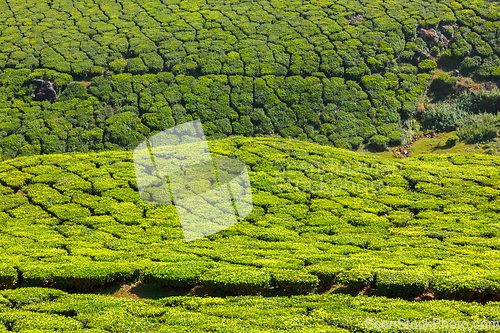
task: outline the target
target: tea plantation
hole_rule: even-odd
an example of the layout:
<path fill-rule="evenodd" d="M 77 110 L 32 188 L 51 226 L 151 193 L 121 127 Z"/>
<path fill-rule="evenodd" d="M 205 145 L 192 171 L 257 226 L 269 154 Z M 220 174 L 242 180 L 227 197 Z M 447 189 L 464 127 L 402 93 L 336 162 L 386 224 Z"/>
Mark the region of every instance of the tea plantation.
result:
<path fill-rule="evenodd" d="M 115 281 L 142 279 L 177 288 L 199 285 L 224 294 L 246 294 L 265 293 L 271 289 L 284 290 L 287 294 L 312 292 L 318 288 L 341 284 L 360 290 L 373 285 L 383 294 L 390 296 L 414 296 L 429 291 L 442 298 L 473 300 L 497 300 L 500 294 L 498 222 L 500 174 L 498 157 L 452 155 L 424 157 L 403 162 L 395 162 L 328 147 L 281 139 L 234 137 L 210 142 L 213 154 L 237 157 L 249 165 L 254 204 L 253 212 L 243 221 L 208 238 L 185 243 L 174 206 L 146 203 L 141 200 L 137 191 L 131 152 L 116 152 L 31 156 L 3 162 L 0 167 L 1 251 L 1 283 L 3 287 L 40 286 L 83 290 Z"/>
<path fill-rule="evenodd" d="M 425 91 L 435 68 L 457 69 L 480 80 L 498 80 L 500 76 L 500 12 L 498 3 L 475 0 L 409 1 L 320 0 L 316 1 L 229 1 L 131 0 L 109 1 L 30 0 L 10 1 L 0 1 L 0 155 L 7 158 L 25 155 L 126 148 L 131 148 L 149 134 L 194 119 L 201 119 L 207 135 L 215 139 L 232 135 L 265 136 L 272 134 L 351 149 L 367 143 L 375 149 L 399 144 L 408 137 L 401 123 L 414 117 L 418 99 Z M 41 78 L 52 81 L 60 99 L 54 103 L 32 101 L 30 81 Z"/>
<path fill-rule="evenodd" d="M 408 325 L 428 320 L 468 323 L 468 332 L 490 332 L 500 328 L 500 157 L 480 155 L 428 155 L 397 161 L 351 152 L 365 146 L 375 150 L 411 142 L 416 118 L 435 132 L 457 129 L 461 140 L 473 142 L 484 126 L 490 139 L 498 134 L 500 90 L 456 97 L 453 87 L 463 76 L 487 87 L 500 86 L 500 4 L 496 1 L 468 0 L 389 1 L 375 0 L 257 0 L 145 0 L 0 0 L 0 332 L 34 333 L 59 332 L 391 332 L 414 331 L 457 332 L 456 325 L 433 326 L 431 330 Z M 209 237 L 186 242 L 175 206 L 144 202 L 139 196 L 132 151 L 139 143 L 161 131 L 197 119 L 201 120 L 212 155 L 238 158 L 247 164 L 253 196 L 253 210 L 243 221 Z M 153 286 L 176 296 L 140 300 L 99 295 L 105 288 L 126 284 Z M 51 81 L 57 94 L 57 101 L 35 101 L 33 80 Z M 422 117 L 421 103 L 429 89 L 437 89 L 444 104 L 437 104 Z M 383 327 L 391 320 L 400 326 Z"/>

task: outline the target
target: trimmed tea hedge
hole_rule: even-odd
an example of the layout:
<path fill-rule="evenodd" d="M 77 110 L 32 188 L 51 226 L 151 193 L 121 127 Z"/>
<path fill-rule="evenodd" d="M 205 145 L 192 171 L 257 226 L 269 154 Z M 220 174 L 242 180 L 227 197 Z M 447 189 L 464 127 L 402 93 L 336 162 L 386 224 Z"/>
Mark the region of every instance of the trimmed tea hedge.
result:
<path fill-rule="evenodd" d="M 200 282 L 203 287 L 211 289 L 225 293 L 241 295 L 242 294 L 254 294 L 270 286 L 271 277 L 267 272 L 249 267 L 244 267 L 232 266 L 230 267 L 221 267 L 208 271 L 200 277 Z"/>

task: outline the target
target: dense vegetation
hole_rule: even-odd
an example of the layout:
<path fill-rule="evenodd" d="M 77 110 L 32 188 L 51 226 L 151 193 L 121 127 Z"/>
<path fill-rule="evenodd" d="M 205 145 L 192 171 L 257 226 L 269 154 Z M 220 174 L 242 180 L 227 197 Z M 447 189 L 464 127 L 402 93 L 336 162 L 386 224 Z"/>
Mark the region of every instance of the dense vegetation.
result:
<path fill-rule="evenodd" d="M 347 148 L 357 148 L 364 143 L 378 150 L 406 139 L 401 122 L 414 117 L 416 101 L 425 90 L 434 69 L 439 65 L 457 69 L 481 79 L 498 79 L 500 75 L 500 13 L 497 2 L 468 1 L 330 1 L 322 0 L 315 2 L 283 1 L 207 1 L 185 2 L 173 0 L 87 2 L 27 0 L 0 2 L 0 125 L 0 154 L 5 158 L 43 153 L 129 148 L 151 133 L 193 119 L 201 119 L 208 135 L 214 138 L 236 135 L 254 136 L 275 134 Z M 51 79 L 61 96 L 57 103 L 32 102 L 29 83 L 34 78 Z"/>
<path fill-rule="evenodd" d="M 372 298 L 343 295 L 277 297 L 273 298 L 253 297 L 206 298 L 170 297 L 157 300 L 141 300 L 119 299 L 96 295 L 82 295 L 68 294 L 59 290 L 34 288 L 0 291 L 0 332 L 28 332 L 32 333 L 65 332 L 83 332 L 94 333 L 117 332 L 225 332 L 230 333 L 251 332 L 270 332 L 333 333 L 388 331 L 387 329 L 369 330 L 376 321 L 398 321 L 401 317 L 408 326 L 399 331 L 424 332 L 463 332 L 455 328 L 443 329 L 445 321 L 456 324 L 466 322 L 471 329 L 467 332 L 488 332 L 488 321 L 498 320 L 499 303 L 490 303 L 484 306 L 462 302 L 434 301 L 419 303 L 376 297 Z M 427 318 L 437 318 L 443 323 L 430 330 L 413 329 Z M 477 325 L 485 329 L 473 329 L 473 322 Z"/>
<path fill-rule="evenodd" d="M 428 291 L 440 298 L 471 300 L 497 300 L 500 293 L 498 218 L 500 194 L 499 157 L 450 155 L 425 157 L 404 162 L 395 162 L 312 144 L 281 139 L 234 138 L 209 142 L 213 154 L 238 157 L 251 167 L 250 176 L 253 191 L 254 209 L 246 220 L 207 238 L 185 243 L 174 206 L 146 203 L 140 200 L 136 187 L 131 152 L 117 152 L 32 156 L 3 162 L 0 166 L 0 186 L 1 259 L 0 282 L 3 287 L 50 286 L 67 290 L 85 290 L 111 282 L 138 280 L 155 282 L 170 288 L 185 288 L 199 285 L 216 294 L 253 294 L 279 291 L 289 294 L 306 293 L 340 284 L 359 291 L 370 285 L 386 296 L 415 296 Z"/>
<path fill-rule="evenodd" d="M 486 141 L 499 135 L 500 90 L 459 94 L 461 76 L 452 76 L 453 69 L 477 82 L 500 80 L 500 4 L 478 0 L 381 1 L 377 0 L 262 1 L 98 0 L 0 0 L 0 281 L 0 332 L 243 332 L 371 332 L 364 321 L 436 318 L 467 321 L 500 320 L 498 307 L 500 298 L 500 223 L 500 157 L 473 155 L 426 156 L 403 161 L 391 161 L 316 144 L 355 149 L 363 145 L 381 151 L 389 145 L 405 144 L 419 125 L 434 132 L 458 130 L 446 143 Z M 213 155 L 238 157 L 248 165 L 255 209 L 244 221 L 209 237 L 186 243 L 175 206 L 143 202 L 139 196 L 131 151 L 137 144 L 159 131 L 199 118 L 208 137 L 216 140 L 209 143 Z M 140 282 L 189 296 L 197 289 L 211 297 L 174 296 L 155 300 L 132 300 L 80 293 L 120 283 Z M 51 80 L 58 95 L 56 103 L 32 101 L 34 79 Z M 422 97 L 429 90 L 434 104 L 422 111 Z M 373 294 L 378 296 L 351 296 L 335 292 Z M 440 299 L 423 302 L 404 301 L 428 297 Z"/>
<path fill-rule="evenodd" d="M 468 143 L 473 143 L 487 141 L 491 140 L 497 137 L 500 127 L 499 121 L 500 117 L 497 113 L 500 109 L 500 89 L 493 89 L 490 91 L 486 90 L 482 90 L 476 93 L 467 92 L 446 100 L 434 104 L 422 114 L 423 125 L 428 129 L 438 132 L 450 131 L 457 130 L 459 138 Z"/>

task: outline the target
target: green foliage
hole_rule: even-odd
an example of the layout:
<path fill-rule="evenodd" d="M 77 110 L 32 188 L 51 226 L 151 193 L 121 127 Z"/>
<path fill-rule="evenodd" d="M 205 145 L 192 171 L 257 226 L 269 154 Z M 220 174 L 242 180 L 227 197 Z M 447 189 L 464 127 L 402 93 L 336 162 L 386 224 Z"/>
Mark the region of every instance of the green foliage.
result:
<path fill-rule="evenodd" d="M 0 46 L 0 151 L 2 159 L 77 151 L 86 153 L 106 149 L 131 149 L 154 132 L 195 119 L 201 119 L 208 135 L 215 139 L 231 135 L 278 135 L 356 150 L 364 141 L 379 150 L 402 141 L 400 120 L 413 118 L 419 96 L 424 92 L 437 63 L 485 80 L 496 80 L 500 75 L 498 32 L 499 6 L 489 2 L 362 2 L 350 1 L 333 4 L 290 2 L 283 6 L 260 3 L 156 3 L 127 4 L 87 2 L 72 6 L 65 2 L 0 5 L 2 20 Z M 414 280 L 433 262 L 467 261 L 474 278 L 461 279 L 438 266 L 433 270 L 448 272 L 432 282 L 437 296 L 451 298 L 497 297 L 497 277 L 474 267 L 485 265 L 496 267 L 498 194 L 497 160 L 493 157 L 427 157 L 406 163 L 390 163 L 302 142 L 259 139 L 232 138 L 216 145 L 217 152 L 243 158 L 248 166 L 255 193 L 255 210 L 249 219 L 215 236 L 185 245 L 175 209 L 153 207 L 137 198 L 130 153 L 47 156 L 4 161 L 0 171 L 0 212 L 3 288 L 19 282 L 64 288 L 90 288 L 114 281 L 133 280 L 148 270 L 150 277 L 192 285 L 201 273 L 217 283 L 216 290 L 233 293 L 266 293 L 272 281 L 288 293 L 309 292 L 319 279 L 322 284 L 341 283 L 359 289 L 374 282 L 389 295 L 400 296 L 410 287 L 419 291 L 426 288 Z M 43 306 L 3 312 L 8 303 L 0 298 L 0 331 L 74 331 L 83 330 L 128 331 L 356 331 L 368 330 L 362 323 L 369 316 L 392 319 L 404 302 L 397 300 L 360 300 L 341 295 L 273 300 L 199 300 L 167 299 L 150 308 L 90 297 L 65 296 L 65 301 L 42 300 Z M 423 115 L 427 126 L 435 130 L 460 129 L 461 139 L 472 141 L 489 139 L 497 134 L 498 91 L 461 95 L 453 107 L 440 105 Z M 433 303 L 414 310 L 473 317 L 494 311 L 486 305 L 479 310 L 460 303 Z M 52 81 L 60 99 L 55 103 L 32 101 L 30 81 L 41 78 Z M 190 269 L 208 257 L 221 262 L 245 265 L 219 268 L 221 279 L 207 271 L 191 273 Z M 415 35 L 417 27 L 434 28 L 449 38 L 448 48 L 443 41 L 435 45 Z M 161 249 L 173 249 L 172 259 L 188 256 L 191 266 L 162 265 Z M 455 82 L 453 76 L 439 75 L 434 90 L 446 92 Z M 267 317 L 260 316 L 268 307 L 280 307 Z M 209 324 L 207 318 L 224 318 Z M 238 271 L 236 280 L 227 272 Z M 399 271 L 409 265 L 415 270 Z M 186 312 L 189 307 L 203 310 Z"/>
<path fill-rule="evenodd" d="M 468 113 L 456 103 L 451 103 L 443 102 L 431 106 L 431 108 L 425 111 L 423 117 L 423 121 L 426 127 L 433 130 L 438 132 L 455 130 L 456 129 L 469 118 Z"/>
<path fill-rule="evenodd" d="M 298 272 L 294 270 L 270 270 L 271 278 L 271 285 L 275 288 L 282 289 L 291 294 L 300 294 L 313 292 L 315 288 L 319 285 L 319 280 L 317 276 L 303 272 Z"/>
<path fill-rule="evenodd" d="M 82 291 L 87 290 L 113 282 L 122 282 L 133 278 L 136 271 L 135 267 L 129 263 L 106 262 L 96 262 L 90 265 L 88 261 L 80 260 L 80 262 L 75 262 L 71 264 L 35 264 L 28 264 L 20 269 L 22 273 L 25 285 L 30 286 L 44 286 L 53 285 L 61 289 Z"/>
<path fill-rule="evenodd" d="M 378 135 L 374 135 L 370 140 L 370 145 L 374 147 L 373 148 L 379 151 L 383 151 L 387 147 L 390 140 L 390 139 L 385 136 L 377 134 Z"/>
<path fill-rule="evenodd" d="M 338 282 L 350 287 L 355 288 L 353 289 L 359 290 L 371 284 L 374 278 L 374 274 L 371 270 L 364 268 L 357 269 L 353 269 L 340 273 L 338 277 Z"/>
<path fill-rule="evenodd" d="M 343 268 L 333 262 L 324 261 L 320 263 L 312 265 L 307 267 L 307 271 L 314 275 L 318 277 L 320 284 L 320 286 L 325 287 L 330 287 L 337 280 L 337 276 L 342 272 L 343 272 Z"/>
<path fill-rule="evenodd" d="M 147 71 L 147 67 L 146 66 L 141 58 L 132 58 L 127 60 L 127 65 L 126 67 L 129 72 L 135 74 L 143 73 Z"/>
<path fill-rule="evenodd" d="M 460 125 L 458 129 L 457 134 L 460 139 L 469 143 L 475 143 L 479 142 L 490 141 L 498 135 L 499 130 L 499 126 L 498 117 L 491 114 L 480 114 L 473 116 L 467 121 Z"/>
<path fill-rule="evenodd" d="M 68 100 L 75 98 L 86 99 L 88 96 L 87 92 L 87 88 L 82 84 L 77 82 L 74 82 L 67 85 L 67 86 L 61 95 L 61 96 L 57 99 L 61 101 Z"/>
<path fill-rule="evenodd" d="M 454 134 L 449 137 L 448 138 L 445 144 L 447 147 L 451 147 L 455 146 L 458 142 L 459 141 L 459 137 L 455 134 Z"/>
<path fill-rule="evenodd" d="M 357 149 L 377 134 L 387 137 L 390 145 L 399 143 L 400 120 L 413 117 L 418 96 L 424 92 L 430 78 L 429 72 L 437 68 L 435 57 L 467 74 L 493 79 L 500 75 L 499 47 L 495 37 L 496 10 L 463 9 L 461 4 L 439 4 L 435 11 L 421 3 L 390 4 L 374 3 L 369 8 L 354 0 L 340 6 L 355 8 L 356 16 L 336 7 L 314 6 L 314 14 L 302 16 L 302 4 L 296 3 L 266 11 L 260 5 L 239 7 L 198 4 L 194 13 L 183 6 L 171 7 L 161 4 L 154 10 L 147 8 L 129 13 L 89 3 L 85 10 L 70 9 L 73 19 L 61 18 L 59 23 L 68 33 L 62 37 L 56 33 L 40 37 L 42 27 L 54 25 L 51 18 L 59 15 L 60 10 L 45 7 L 41 18 L 38 7 L 26 15 L 31 21 L 26 23 L 15 15 L 6 19 L 0 57 L 1 78 L 2 124 L 0 131 L 1 155 L 6 158 L 36 154 L 124 148 L 130 149 L 134 142 L 150 133 L 195 119 L 201 119 L 213 139 L 232 135 L 277 135 L 346 148 Z M 28 103 L 32 90 L 28 81 L 40 78 L 53 81 L 61 101 L 72 102 L 71 108 L 59 103 Z M 433 28 L 448 38 L 437 43 L 415 36 L 418 27 Z M 108 119 L 129 112 L 136 113 L 143 127 L 130 118 L 125 126 L 109 126 Z M 433 83 L 438 91 L 448 91 L 456 78 L 441 75 Z M 48 124 L 52 114 L 55 119 L 68 119 L 70 127 Z M 392 131 L 383 133 L 378 129 L 385 124 L 393 126 Z M 74 122 L 73 109 L 86 115 Z"/>
<path fill-rule="evenodd" d="M 18 275 L 16 270 L 13 267 L 3 264 L 0 267 L 0 288 L 11 288 L 15 286 L 18 279 Z"/>
<path fill-rule="evenodd" d="M 206 263 L 195 261 L 182 261 L 184 262 L 165 263 L 161 262 L 152 264 L 144 273 L 144 281 L 149 282 L 154 281 L 161 285 L 169 287 L 178 288 L 192 287 L 198 284 L 201 275 L 211 267 Z"/>
<path fill-rule="evenodd" d="M 6 326 L 20 332 L 37 332 L 58 331 L 100 333 L 112 331 L 117 332 L 127 331 L 132 332 L 148 331 L 167 332 L 174 330 L 178 332 L 199 332 L 221 330 L 228 332 L 237 332 L 243 328 L 247 332 L 275 332 L 284 331 L 313 333 L 320 332 L 346 333 L 364 328 L 381 333 L 386 328 L 375 328 L 375 323 L 403 321 L 409 325 L 422 321 L 422 314 L 432 313 L 446 324 L 458 319 L 462 322 L 473 322 L 478 318 L 494 318 L 496 311 L 494 304 L 471 304 L 466 302 L 437 300 L 429 302 L 419 302 L 375 296 L 364 297 L 341 294 L 333 294 L 284 297 L 205 297 L 171 296 L 155 300 L 135 300 L 91 294 L 58 293 L 52 289 L 46 289 L 43 294 L 33 288 L 24 288 L 16 293 L 33 294 L 33 303 L 22 303 L 17 307 L 13 307 L 6 299 L 0 317 L 2 332 L 8 332 Z M 14 300 L 16 296 L 4 291 L 9 300 Z"/>
<path fill-rule="evenodd" d="M 106 121 L 107 127 L 104 136 L 109 139 L 109 142 L 117 144 L 125 148 L 135 148 L 149 132 L 148 128 L 143 125 L 135 113 L 131 112 L 124 112 L 111 117 Z"/>
<path fill-rule="evenodd" d="M 424 72 L 428 72 L 437 68 L 437 65 L 435 61 L 429 59 L 425 59 L 418 64 L 418 68 L 422 71 Z"/>
<path fill-rule="evenodd" d="M 253 193 L 253 212 L 244 220 L 224 231 L 189 243 L 182 242 L 183 232 L 174 206 L 146 203 L 141 200 L 134 185 L 134 169 L 131 152 L 75 153 L 21 158 L 2 162 L 0 166 L 0 217 L 4 286 L 53 286 L 58 288 L 86 290 L 114 282 L 141 280 L 145 283 L 155 282 L 168 288 L 188 288 L 205 286 L 208 293 L 233 294 L 283 293 L 288 295 L 314 293 L 316 288 L 330 288 L 336 284 L 358 292 L 370 284 L 389 296 L 407 296 L 437 288 L 442 298 L 461 297 L 453 291 L 461 285 L 454 282 L 427 285 L 427 276 L 435 276 L 436 271 L 428 268 L 438 262 L 446 266 L 454 261 L 468 261 L 474 253 L 474 264 L 488 266 L 497 260 L 495 239 L 499 196 L 496 168 L 499 158 L 492 156 L 425 156 L 400 163 L 303 142 L 282 139 L 233 137 L 224 140 L 208 141 L 213 154 L 239 157 L 247 164 Z M 483 271 L 478 271 L 477 278 L 483 288 L 496 288 L 495 280 Z M 381 131 L 390 133 L 391 127 L 381 127 Z M 485 255 L 474 251 L 481 247 Z"/>
<path fill-rule="evenodd" d="M 467 92 L 460 95 L 456 102 L 457 104 L 469 113 L 472 114 L 488 113 L 497 114 L 500 109 L 500 89 L 496 88 L 490 91 L 483 89 L 476 93 Z"/>
<path fill-rule="evenodd" d="M 231 266 L 223 267 L 215 268 L 203 274 L 200 278 L 200 282 L 202 286 L 215 290 L 231 294 L 253 294 L 258 292 L 270 285 L 271 277 L 268 273 L 263 270 L 249 267 Z"/>
<path fill-rule="evenodd" d="M 386 270 L 377 272 L 376 279 L 376 285 L 378 290 L 384 295 L 392 296 L 396 295 L 404 297 L 407 296 L 415 296 L 429 290 L 431 279 L 431 274 L 424 270 L 408 270 L 396 271 L 390 271 Z"/>
<path fill-rule="evenodd" d="M 430 87 L 435 93 L 440 94 L 446 96 L 450 93 L 457 82 L 457 78 L 447 73 L 439 73 L 437 78 L 433 81 Z"/>

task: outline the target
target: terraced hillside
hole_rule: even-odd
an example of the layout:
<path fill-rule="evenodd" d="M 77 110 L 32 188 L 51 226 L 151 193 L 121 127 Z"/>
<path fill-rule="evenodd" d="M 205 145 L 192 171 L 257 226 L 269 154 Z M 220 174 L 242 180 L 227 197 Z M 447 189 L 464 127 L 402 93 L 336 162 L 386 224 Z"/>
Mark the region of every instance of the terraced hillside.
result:
<path fill-rule="evenodd" d="M 6 161 L 1 164 L 0 229 L 0 282 L 3 287 L 41 286 L 83 291 L 112 282 L 139 280 L 175 289 L 202 287 L 213 295 L 299 294 L 344 287 L 358 292 L 370 287 L 380 295 L 412 298 L 426 293 L 438 298 L 487 301 L 500 299 L 500 290 L 498 221 L 500 176 L 498 157 L 452 155 L 424 157 L 404 162 L 395 162 L 295 140 L 239 137 L 209 142 L 213 154 L 237 157 L 248 164 L 255 208 L 245 220 L 217 234 L 190 242 L 185 241 L 174 206 L 142 202 L 137 191 L 131 153 L 113 152 L 35 156 Z"/>
<path fill-rule="evenodd" d="M 408 136 L 401 124 L 415 115 L 416 105 L 437 66 L 448 71 L 457 69 L 480 80 L 497 80 L 500 76 L 500 14 L 498 2 L 468 1 L 365 1 L 361 0 L 279 1 L 134 1 L 130 0 L 108 1 L 31 0 L 9 1 L 2 0 L 0 4 L 0 145 L 4 159 L 25 155 L 124 148 L 131 148 L 149 134 L 194 119 L 201 119 L 207 135 L 217 138 L 233 135 L 262 136 L 274 134 L 352 149 L 368 143 L 376 150 L 404 142 Z M 52 80 L 60 101 L 53 104 L 32 101 L 29 82 L 41 78 Z M 443 75 L 443 83 L 448 84 L 453 78 Z"/>

